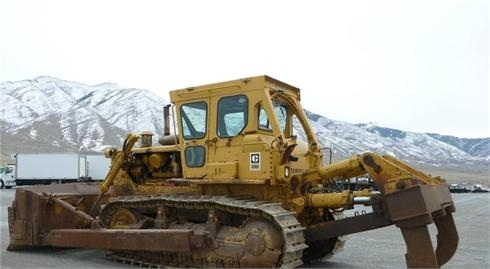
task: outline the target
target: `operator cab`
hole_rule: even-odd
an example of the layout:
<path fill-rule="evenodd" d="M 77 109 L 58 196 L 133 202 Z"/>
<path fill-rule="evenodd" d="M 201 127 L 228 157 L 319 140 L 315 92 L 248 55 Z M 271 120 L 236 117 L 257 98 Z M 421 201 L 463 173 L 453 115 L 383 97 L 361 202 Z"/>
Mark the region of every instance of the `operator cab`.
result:
<path fill-rule="evenodd" d="M 269 77 L 261 76 L 251 78 L 171 91 L 171 101 L 175 104 L 182 162 L 183 178 L 189 178 L 227 182 L 230 180 L 241 181 L 245 180 L 274 181 L 286 178 L 291 168 L 301 173 L 321 163 L 321 154 L 312 154 L 311 146 L 316 147 L 317 143 L 299 101 L 300 97 L 299 89 Z M 296 130 L 307 140 L 308 144 L 297 142 Z"/>

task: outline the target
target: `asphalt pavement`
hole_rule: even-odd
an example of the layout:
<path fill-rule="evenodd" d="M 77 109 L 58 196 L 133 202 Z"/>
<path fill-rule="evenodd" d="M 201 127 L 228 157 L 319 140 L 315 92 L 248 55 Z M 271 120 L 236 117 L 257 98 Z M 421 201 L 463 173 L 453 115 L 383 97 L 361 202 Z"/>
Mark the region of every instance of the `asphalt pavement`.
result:
<path fill-rule="evenodd" d="M 0 189 L 0 239 L 1 245 L 0 268 L 136 268 L 140 266 L 119 263 L 113 261 L 100 250 L 78 249 L 56 249 L 48 248 L 24 251 L 6 251 L 9 241 L 7 208 L 14 198 L 15 188 L 10 190 Z M 442 268 L 490 268 L 490 193 L 462 193 L 453 195 L 456 207 L 454 216 L 460 238 L 459 246 L 455 256 Z M 405 268 L 405 245 L 400 230 L 395 227 L 391 226 L 380 229 L 346 236 L 347 241 L 343 250 L 323 261 L 317 263 L 303 265 L 302 268 Z M 431 225 L 430 229 L 435 246 L 435 227 Z M 354 212 L 345 212 L 349 215 Z M 359 206 L 356 210 L 362 210 Z"/>

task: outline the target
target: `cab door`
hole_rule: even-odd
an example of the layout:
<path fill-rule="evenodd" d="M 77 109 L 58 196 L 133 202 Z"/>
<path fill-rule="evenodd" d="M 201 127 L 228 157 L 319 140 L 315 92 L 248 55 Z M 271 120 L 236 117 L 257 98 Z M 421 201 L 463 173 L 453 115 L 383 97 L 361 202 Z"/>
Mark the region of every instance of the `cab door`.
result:
<path fill-rule="evenodd" d="M 206 164 L 208 157 L 209 151 L 206 147 L 206 141 L 209 135 L 209 100 L 204 98 L 203 100 L 199 100 L 183 103 L 178 108 L 178 114 L 181 131 L 181 136 L 183 140 L 181 151 L 181 155 L 183 168 L 183 174 L 185 178 L 203 178 L 206 174 Z"/>
<path fill-rule="evenodd" d="M 223 96 L 218 95 L 211 98 L 213 110 L 211 114 L 213 118 L 211 121 L 210 128 L 211 139 L 207 143 L 209 147 L 209 161 L 207 165 L 207 178 L 212 179 L 221 179 L 226 180 L 233 179 L 237 179 L 239 175 L 239 161 L 243 151 L 243 133 L 248 124 L 249 102 L 249 97 L 233 88 L 227 90 L 231 95 Z"/>

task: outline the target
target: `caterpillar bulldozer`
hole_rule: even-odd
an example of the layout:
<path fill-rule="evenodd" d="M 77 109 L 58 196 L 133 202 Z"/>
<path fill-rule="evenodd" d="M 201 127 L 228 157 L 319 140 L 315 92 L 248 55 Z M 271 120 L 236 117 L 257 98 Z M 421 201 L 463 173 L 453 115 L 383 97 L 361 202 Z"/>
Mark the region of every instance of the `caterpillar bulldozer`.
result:
<path fill-rule="evenodd" d="M 446 180 L 425 174 L 393 157 L 366 152 L 335 163 L 327 160 L 301 105 L 299 89 L 267 76 L 249 78 L 170 91 L 171 104 L 163 108 L 164 131 L 156 146 L 151 132 L 129 133 L 120 149 L 107 149 L 105 153 L 112 161 L 108 174 L 102 183 L 89 182 L 17 188 L 14 200 L 8 210 L 11 251 L 43 246 L 105 249 L 114 259 L 151 267 L 246 267 L 293 268 L 329 255 L 342 246 L 344 235 L 395 225 L 400 228 L 407 246 L 406 265 L 412 268 L 438 268 L 450 260 L 457 248 L 458 236 L 452 216 L 455 209 Z M 378 191 L 342 189 L 337 182 L 357 176 L 370 176 Z M 345 217 L 342 212 L 359 204 L 370 208 L 369 213 Z M 438 228 L 437 246 L 434 250 L 428 228 L 432 223 Z"/>

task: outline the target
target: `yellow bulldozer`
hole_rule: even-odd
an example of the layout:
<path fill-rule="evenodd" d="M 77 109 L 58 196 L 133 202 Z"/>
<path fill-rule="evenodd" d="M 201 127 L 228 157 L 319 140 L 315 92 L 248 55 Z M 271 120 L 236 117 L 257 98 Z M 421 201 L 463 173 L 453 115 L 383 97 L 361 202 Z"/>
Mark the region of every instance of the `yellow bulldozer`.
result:
<path fill-rule="evenodd" d="M 446 263 L 457 250 L 458 236 L 452 216 L 455 209 L 448 186 L 443 178 L 427 175 L 392 157 L 366 152 L 332 164 L 327 159 L 300 103 L 300 89 L 267 76 L 249 78 L 170 91 L 171 104 L 164 107 L 164 131 L 156 146 L 151 132 L 129 133 L 121 149 L 107 149 L 104 154 L 113 161 L 107 176 L 101 184 L 89 182 L 17 188 L 14 201 L 8 209 L 10 240 L 8 249 L 12 251 L 41 246 L 93 248 L 106 250 L 115 259 L 152 267 L 244 267 L 293 268 L 329 255 L 343 244 L 342 236 L 392 225 L 400 228 L 407 246 L 406 265 L 412 268 L 437 268 Z M 340 189 L 338 182 L 357 176 L 370 176 L 379 191 Z M 372 208 L 369 213 L 347 217 L 341 215 L 342 210 L 352 209 L 358 203 Z M 428 228 L 431 223 L 438 229 L 437 247 L 434 251 Z"/>

